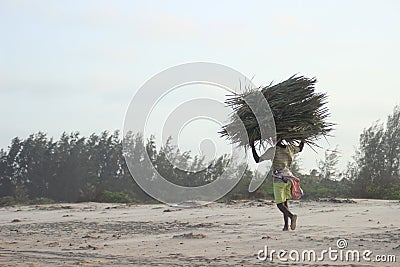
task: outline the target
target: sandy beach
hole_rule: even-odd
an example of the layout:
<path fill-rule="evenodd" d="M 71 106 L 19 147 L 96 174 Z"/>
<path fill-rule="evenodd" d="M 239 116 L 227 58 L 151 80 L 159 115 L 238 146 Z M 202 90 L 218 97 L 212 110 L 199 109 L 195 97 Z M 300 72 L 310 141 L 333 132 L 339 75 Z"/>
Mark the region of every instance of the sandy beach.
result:
<path fill-rule="evenodd" d="M 396 266 L 400 260 L 400 201 L 370 200 L 358 200 L 350 201 L 291 201 L 290 208 L 299 216 L 297 229 L 293 231 L 283 232 L 281 215 L 273 202 L 261 200 L 257 201 L 238 201 L 227 204 L 217 203 L 192 208 L 172 207 L 164 205 L 134 205 L 91 203 L 4 207 L 0 209 L 0 266 L 7 266 L 135 266 L 278 266 L 287 265 L 310 266 Z M 306 251 L 314 250 L 317 258 L 308 258 Z M 273 251 L 286 250 L 279 259 Z M 360 256 L 359 261 L 350 255 L 357 250 Z M 364 256 L 365 250 L 371 251 L 368 255 Z M 269 257 L 263 257 L 266 250 Z M 387 262 L 378 264 L 378 260 Z"/>

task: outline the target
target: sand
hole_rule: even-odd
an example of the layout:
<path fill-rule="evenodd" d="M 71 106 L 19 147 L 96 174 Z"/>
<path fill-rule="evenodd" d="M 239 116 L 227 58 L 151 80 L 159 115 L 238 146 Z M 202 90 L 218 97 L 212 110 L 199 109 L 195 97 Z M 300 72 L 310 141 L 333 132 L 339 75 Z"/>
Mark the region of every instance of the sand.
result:
<path fill-rule="evenodd" d="M 214 203 L 205 206 L 190 208 L 171 207 L 164 205 L 135 205 L 88 203 L 5 207 L 0 209 L 0 266 L 183 266 L 283 266 L 287 265 L 308 266 L 397 266 L 400 259 L 400 201 L 371 200 L 343 201 L 292 201 L 289 206 L 298 216 L 297 230 L 282 232 L 282 218 L 280 212 L 271 201 L 259 201 L 239 201 L 228 204 Z M 361 259 L 357 261 L 356 255 L 340 258 L 340 253 L 345 256 L 348 250 L 359 252 Z M 315 250 L 316 259 L 308 260 L 306 250 Z M 286 250 L 280 260 L 271 250 Z M 330 248 L 333 255 L 324 254 L 324 258 L 320 257 L 322 251 Z M 393 261 L 395 256 L 397 262 L 378 263 L 374 259 Z M 347 243 L 347 247 L 338 249 L 337 239 L 341 239 L 339 246 Z M 366 250 L 370 250 L 372 254 L 361 257 Z M 263 258 L 267 246 L 267 255 L 273 257 Z M 306 259 L 300 259 L 303 252 Z M 299 252 L 299 261 L 295 258 Z M 336 255 L 332 250 L 337 250 Z"/>

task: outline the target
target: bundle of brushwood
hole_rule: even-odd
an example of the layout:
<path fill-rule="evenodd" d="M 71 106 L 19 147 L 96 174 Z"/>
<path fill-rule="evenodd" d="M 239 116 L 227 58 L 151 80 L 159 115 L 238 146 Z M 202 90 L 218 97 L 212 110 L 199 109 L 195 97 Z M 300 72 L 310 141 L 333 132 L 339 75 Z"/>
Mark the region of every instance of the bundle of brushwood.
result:
<path fill-rule="evenodd" d="M 285 81 L 277 84 L 255 89 L 247 88 L 245 92 L 229 96 L 225 103 L 232 108 L 234 112 L 231 116 L 231 122 L 223 127 L 219 134 L 234 143 L 244 146 L 249 145 L 247 138 L 243 138 L 243 134 L 239 134 L 241 128 L 238 124 L 243 123 L 250 143 L 262 143 L 266 142 L 273 146 L 275 141 L 283 140 L 292 145 L 296 144 L 301 140 L 312 147 L 317 146 L 316 141 L 322 137 L 326 137 L 333 129 L 334 124 L 326 121 L 330 114 L 326 106 L 327 95 L 324 93 L 319 93 L 315 92 L 315 88 L 316 78 L 309 78 L 294 75 Z M 268 103 L 274 119 L 276 131 L 276 136 L 268 135 L 265 140 L 261 140 L 260 128 L 255 115 L 245 100 L 250 99 L 252 95 L 255 95 L 256 91 L 260 91 Z M 259 110 L 254 112 L 259 115 Z"/>

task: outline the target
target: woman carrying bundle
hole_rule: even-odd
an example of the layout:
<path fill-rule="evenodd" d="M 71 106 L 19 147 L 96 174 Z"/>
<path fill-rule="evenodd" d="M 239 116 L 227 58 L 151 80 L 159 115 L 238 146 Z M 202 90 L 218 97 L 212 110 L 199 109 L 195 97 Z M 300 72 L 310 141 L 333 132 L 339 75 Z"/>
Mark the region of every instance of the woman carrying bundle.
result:
<path fill-rule="evenodd" d="M 221 136 L 245 148 L 250 143 L 255 161 L 258 162 L 269 159 L 273 160 L 272 168 L 274 181 L 273 185 L 275 200 L 279 209 L 284 215 L 285 224 L 283 230 L 289 230 L 288 221 L 291 217 L 291 229 L 295 230 L 297 216 L 291 213 L 288 208 L 287 200 L 301 198 L 301 189 L 299 185 L 299 179 L 293 176 L 289 169 L 295 153 L 302 151 L 305 142 L 311 147 L 318 144 L 314 143 L 322 136 L 328 136 L 333 129 L 334 124 L 326 121 L 330 114 L 326 104 L 327 97 L 326 93 L 319 93 L 315 91 L 316 78 L 310 78 L 294 75 L 288 79 L 274 85 L 246 90 L 242 93 L 235 94 L 224 102 L 234 110 L 231 116 L 231 122 L 222 127 Z M 270 122 L 269 118 L 259 120 L 255 114 L 270 114 L 271 112 L 275 123 L 275 131 L 261 135 L 260 122 Z M 274 144 L 275 140 L 279 140 L 275 147 L 275 158 L 274 154 L 274 148 L 268 150 L 259 158 L 255 149 L 255 142 Z M 261 93 L 269 105 L 269 109 L 265 110 L 263 105 L 259 104 L 259 93 Z M 245 124 L 246 134 L 242 129 Z M 302 140 L 298 144 L 297 140 Z"/>
<path fill-rule="evenodd" d="M 273 155 L 274 151 L 274 148 L 269 148 L 262 156 L 258 156 L 254 143 L 251 143 L 252 153 L 255 161 L 258 163 L 264 160 L 271 160 L 273 157 L 272 169 L 273 185 L 274 195 L 275 201 L 279 210 L 283 213 L 284 221 L 284 226 L 283 231 L 289 231 L 288 218 L 292 219 L 290 227 L 294 231 L 296 227 L 297 215 L 291 213 L 289 209 L 287 201 L 291 199 L 291 182 L 288 181 L 288 177 L 293 177 L 293 174 L 289 171 L 294 155 L 302 151 L 304 146 L 304 142 L 302 140 L 298 146 L 293 145 L 285 144 L 280 139 L 275 147 L 275 156 Z"/>

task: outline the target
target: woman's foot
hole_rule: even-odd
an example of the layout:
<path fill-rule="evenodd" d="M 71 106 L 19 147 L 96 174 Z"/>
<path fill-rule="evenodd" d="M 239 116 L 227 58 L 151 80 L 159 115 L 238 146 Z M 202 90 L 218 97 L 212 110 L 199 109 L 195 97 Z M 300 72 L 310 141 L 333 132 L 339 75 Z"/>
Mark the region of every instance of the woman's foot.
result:
<path fill-rule="evenodd" d="M 291 224 L 290 226 L 291 230 L 295 230 L 296 229 L 297 215 L 293 215 L 291 219 Z"/>
<path fill-rule="evenodd" d="M 281 230 L 285 231 L 288 231 L 289 230 L 288 226 L 283 226 L 285 227 Z"/>

